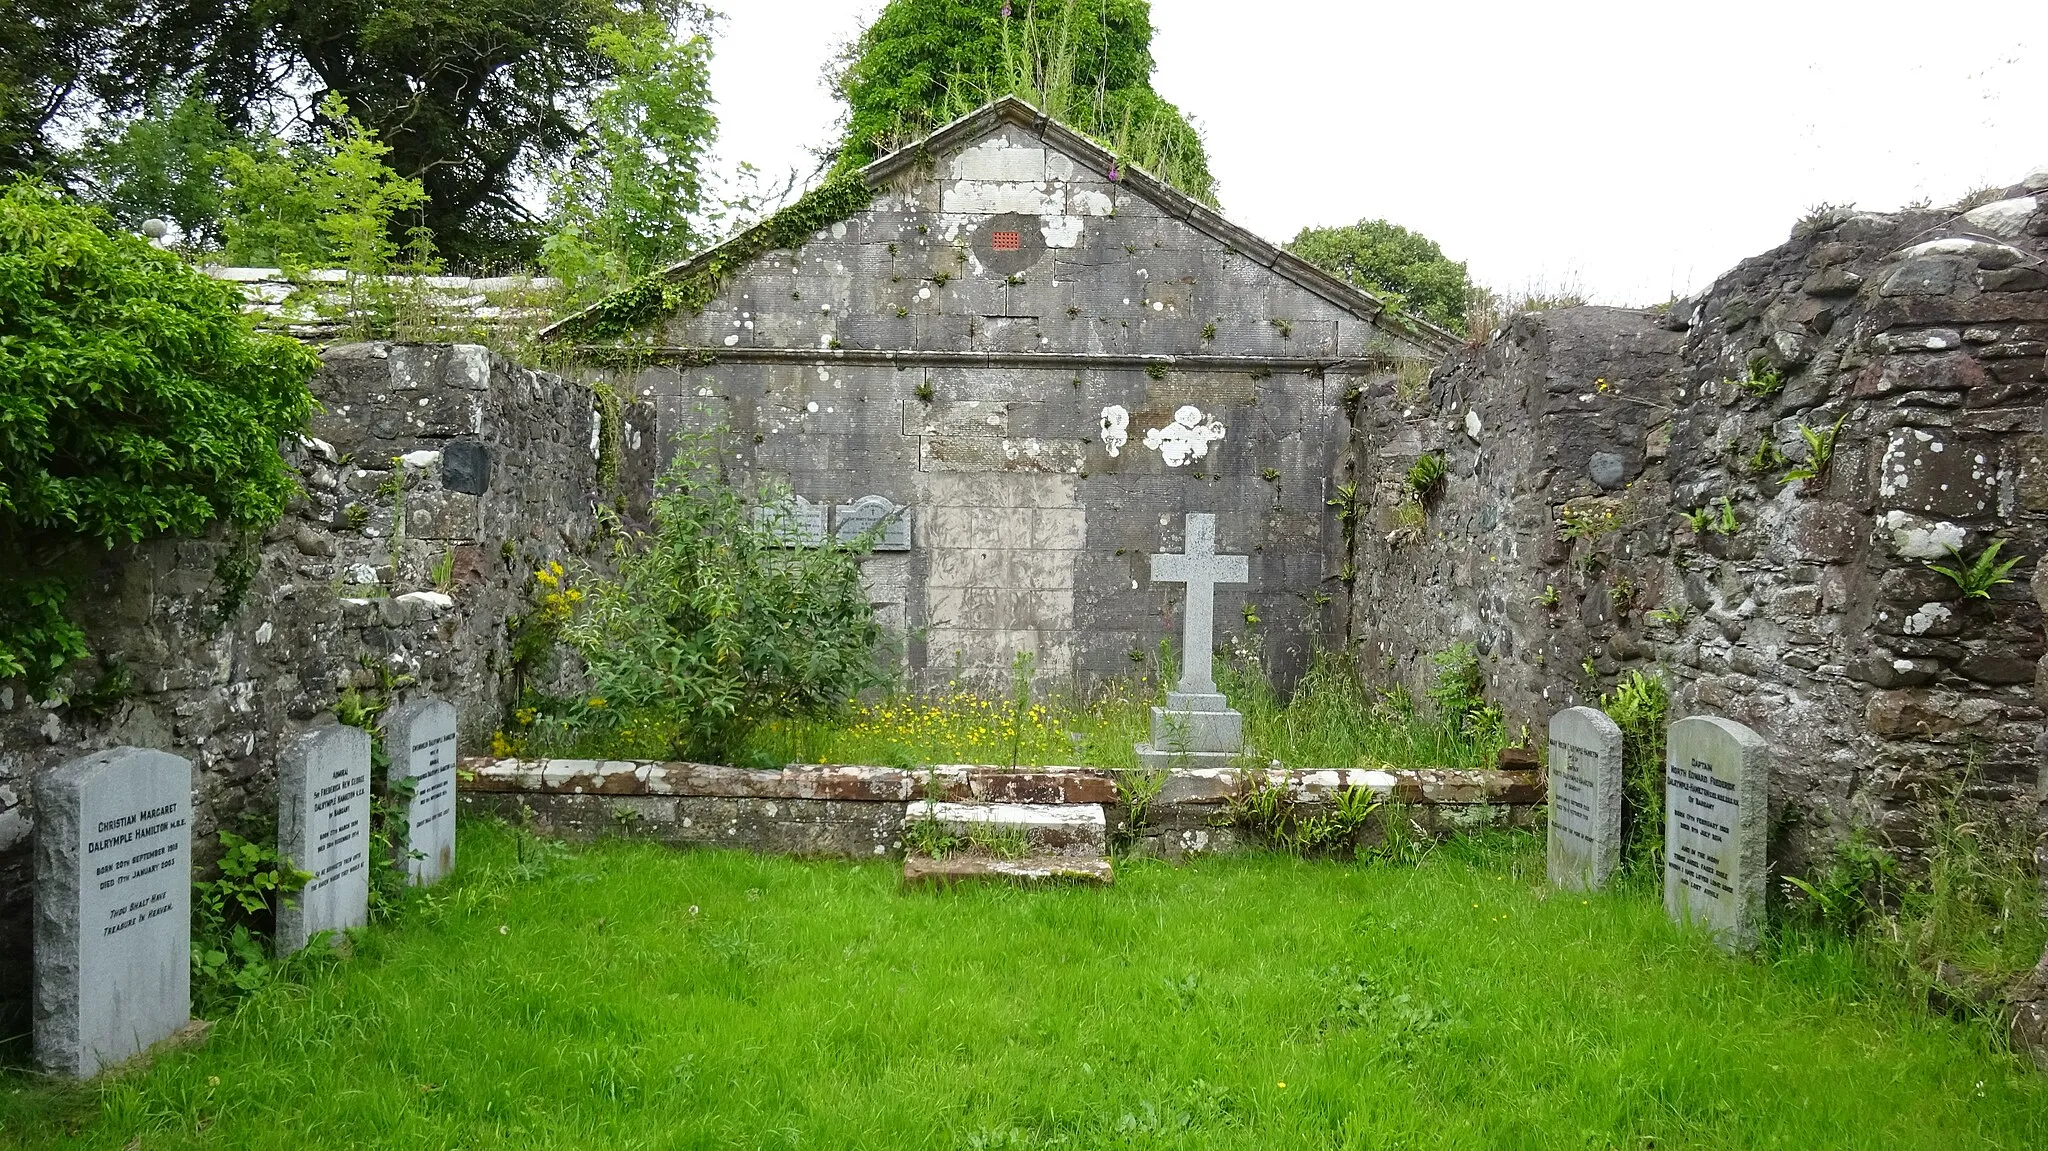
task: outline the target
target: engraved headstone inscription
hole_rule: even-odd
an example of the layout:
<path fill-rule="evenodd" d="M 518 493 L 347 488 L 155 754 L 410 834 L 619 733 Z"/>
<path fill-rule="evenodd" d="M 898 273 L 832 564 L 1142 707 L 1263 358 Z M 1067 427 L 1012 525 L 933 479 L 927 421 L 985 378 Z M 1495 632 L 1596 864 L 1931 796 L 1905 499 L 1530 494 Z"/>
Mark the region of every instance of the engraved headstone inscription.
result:
<path fill-rule="evenodd" d="M 754 509 L 755 522 L 784 547 L 810 547 L 822 544 L 826 538 L 826 509 L 798 495 L 791 494 L 784 500 Z"/>
<path fill-rule="evenodd" d="M 321 931 L 341 931 L 367 923 L 370 870 L 370 796 L 371 744 L 368 732 L 354 727 L 333 725 L 297 737 L 286 748 L 279 763 L 279 853 L 313 877 L 277 916 L 277 948 L 282 955 L 299 950 Z"/>
<path fill-rule="evenodd" d="M 191 854 L 192 770 L 188 760 L 156 750 L 121 747 L 74 759 L 45 774 L 35 785 L 37 827 L 35 853 L 33 1031 L 37 1060 L 52 1072 L 84 1078 L 134 1055 L 186 1026 L 190 1009 Z"/>
<path fill-rule="evenodd" d="M 387 778 L 394 788 L 412 780 L 407 819 L 408 836 L 404 862 L 410 884 L 430 886 L 453 871 L 455 852 L 455 820 L 456 714 L 452 705 L 430 697 L 404 704 L 388 713 L 384 733 L 390 758 Z"/>
<path fill-rule="evenodd" d="M 1721 717 L 1699 716 L 1678 720 L 1669 727 L 1666 758 L 1665 905 L 1673 919 L 1704 925 L 1724 948 L 1740 951 L 1754 947 L 1764 913 L 1766 886 L 1766 849 L 1769 752 L 1763 737 L 1743 725 Z"/>
<path fill-rule="evenodd" d="M 1549 822 L 1547 854 L 1548 874 L 1551 885 L 1564 889 L 1585 890 L 1602 888 L 1620 863 L 1622 815 L 1623 736 L 1616 722 L 1598 709 L 1580 706 L 1561 710 L 1550 721 L 1548 747 Z"/>
<path fill-rule="evenodd" d="M 849 542 L 873 531 L 874 551 L 908 551 L 911 547 L 911 533 L 909 509 L 880 495 L 869 495 L 834 508 L 834 538 L 841 542 Z"/>

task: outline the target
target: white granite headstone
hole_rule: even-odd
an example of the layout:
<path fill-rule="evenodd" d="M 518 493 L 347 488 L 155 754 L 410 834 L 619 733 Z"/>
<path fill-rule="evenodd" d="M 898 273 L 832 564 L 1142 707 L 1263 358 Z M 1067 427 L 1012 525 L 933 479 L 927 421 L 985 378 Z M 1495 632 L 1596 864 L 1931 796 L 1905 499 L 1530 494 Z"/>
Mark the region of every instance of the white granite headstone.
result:
<path fill-rule="evenodd" d="M 455 854 L 456 744 L 456 714 L 453 706 L 430 697 L 405 704 L 388 713 L 383 730 L 390 761 L 386 779 L 393 788 L 410 779 L 414 784 L 406 817 L 408 836 L 404 861 L 410 884 L 429 886 L 453 871 Z"/>
<path fill-rule="evenodd" d="M 355 727 L 335 725 L 301 735 L 286 747 L 279 764 L 279 853 L 313 877 L 278 914 L 276 944 L 281 955 L 302 949 L 317 933 L 363 926 L 367 921 L 370 872 L 370 805 L 371 741 L 367 732 Z"/>
<path fill-rule="evenodd" d="M 849 504 L 838 505 L 834 510 L 834 538 L 842 543 L 851 541 L 868 532 L 874 532 L 874 551 L 906 551 L 911 549 L 911 533 L 909 509 L 880 495 L 867 495 Z"/>
<path fill-rule="evenodd" d="M 1763 737 L 1743 725 L 1721 717 L 1699 716 L 1678 720 L 1669 727 L 1666 758 L 1665 905 L 1672 918 L 1705 926 L 1724 947 L 1737 951 L 1753 948 L 1763 919 L 1766 889 L 1766 853 L 1769 752 Z"/>
<path fill-rule="evenodd" d="M 1561 710 L 1550 721 L 1548 758 L 1549 820 L 1547 855 L 1549 881 L 1558 888 L 1581 890 L 1602 888 L 1620 863 L 1623 775 L 1623 736 L 1616 722 L 1598 709 L 1580 706 Z"/>
<path fill-rule="evenodd" d="M 38 1061 L 53 1072 L 84 1078 L 140 1052 L 184 1027 L 190 1016 L 192 770 L 188 760 L 161 751 L 122 747 L 75 759 L 45 774 L 35 785 L 36 819 L 34 918 L 34 1042 Z"/>
<path fill-rule="evenodd" d="M 826 510 L 799 495 L 791 494 L 779 502 L 755 508 L 755 523 L 771 534 L 776 542 L 786 547 L 809 547 L 821 545 L 826 539 Z"/>

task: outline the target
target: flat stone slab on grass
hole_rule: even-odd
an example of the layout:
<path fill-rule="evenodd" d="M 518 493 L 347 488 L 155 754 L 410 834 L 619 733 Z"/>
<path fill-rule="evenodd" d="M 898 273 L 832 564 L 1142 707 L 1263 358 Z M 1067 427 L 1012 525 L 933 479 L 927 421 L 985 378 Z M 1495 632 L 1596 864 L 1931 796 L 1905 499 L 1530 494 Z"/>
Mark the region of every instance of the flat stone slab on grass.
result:
<path fill-rule="evenodd" d="M 1068 884 L 1107 886 L 1114 883 L 1113 868 L 1107 858 L 1045 857 L 1007 860 L 962 856 L 955 856 L 943 860 L 914 856 L 905 861 L 904 882 L 905 887 L 940 887 L 973 882 L 1000 882 L 1026 886 Z"/>
<path fill-rule="evenodd" d="M 913 803 L 906 810 L 904 821 L 906 827 L 926 818 L 934 818 L 955 834 L 965 834 L 975 826 L 1021 831 L 1028 846 L 1034 853 L 1065 856 L 1105 854 L 1107 847 L 1107 821 L 1102 805 L 973 804 L 942 802 L 933 804 Z"/>

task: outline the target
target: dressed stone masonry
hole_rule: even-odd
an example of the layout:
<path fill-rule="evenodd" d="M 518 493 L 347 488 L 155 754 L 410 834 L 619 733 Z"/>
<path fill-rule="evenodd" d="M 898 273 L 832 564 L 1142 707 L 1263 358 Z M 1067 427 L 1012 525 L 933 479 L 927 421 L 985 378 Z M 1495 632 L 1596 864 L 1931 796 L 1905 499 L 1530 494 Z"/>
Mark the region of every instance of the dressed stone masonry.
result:
<path fill-rule="evenodd" d="M 297 867 L 313 875 L 290 904 L 278 912 L 276 938 L 280 954 L 298 951 L 322 931 L 340 931 L 366 924 L 369 892 L 371 739 L 365 730 L 336 724 L 304 734 L 289 744 L 279 764 L 279 852 Z"/>
<path fill-rule="evenodd" d="M 421 699 L 404 704 L 390 712 L 384 728 L 390 760 L 387 778 L 394 787 L 406 780 L 415 781 L 407 814 L 408 844 L 406 864 L 409 883 L 430 886 L 453 872 L 455 855 L 456 713 L 452 706 L 437 699 Z"/>
<path fill-rule="evenodd" d="M 1151 575 L 1154 582 L 1183 582 L 1187 587 L 1183 613 L 1180 680 L 1163 707 L 1152 707 L 1151 742 L 1137 746 L 1140 763 L 1149 769 L 1164 767 L 1225 767 L 1242 749 L 1242 717 L 1216 689 L 1212 676 L 1214 590 L 1218 583 L 1249 583 L 1248 557 L 1216 553 L 1216 516 L 1206 513 L 1189 513 L 1186 518 L 1186 540 L 1184 554 L 1155 554 L 1151 559 Z"/>
<path fill-rule="evenodd" d="M 773 482 L 830 510 L 872 493 L 904 507 L 916 550 L 881 548 L 863 560 L 863 577 L 905 684 L 921 690 L 1006 690 L 1016 656 L 1029 653 L 1041 683 L 1087 687 L 1129 677 L 1152 646 L 1170 602 L 1145 580 L 1158 529 L 1195 510 L 1222 513 L 1258 570 L 1265 663 L 1284 689 L 1315 651 L 1342 645 L 1344 532 L 1327 510 L 1353 414 L 1347 398 L 1394 374 L 1396 361 L 1433 360 L 1458 343 L 1253 235 L 1013 98 L 976 111 L 862 170 L 870 201 L 781 249 L 728 243 L 657 275 L 689 280 L 716 270 L 704 308 L 647 315 L 626 333 L 571 316 L 545 333 L 581 371 L 654 408 L 662 451 L 681 433 L 726 428 L 724 462 L 740 485 Z M 1241 601 L 1228 591 L 1216 612 L 1230 633 Z"/>
<path fill-rule="evenodd" d="M 1739 951 L 1754 948 L 1765 911 L 1767 810 L 1769 751 L 1762 737 L 1742 724 L 1720 717 L 1695 715 L 1672 723 L 1667 740 L 1664 904 L 1672 919 L 1704 925 L 1724 947 Z"/>
<path fill-rule="evenodd" d="M 1623 736 L 1615 721 L 1595 708 L 1577 706 L 1559 711 L 1550 721 L 1548 760 L 1549 799 L 1548 878 L 1555 887 L 1579 890 L 1602 888 L 1619 865 L 1622 828 Z"/>
<path fill-rule="evenodd" d="M 35 791 L 37 810 L 35 905 L 34 1041 L 37 1061 L 50 1071 L 83 1078 L 135 1055 L 187 1025 L 190 1013 L 191 829 L 193 778 L 190 761 L 161 751 L 122 747 L 75 759 L 39 777 Z"/>

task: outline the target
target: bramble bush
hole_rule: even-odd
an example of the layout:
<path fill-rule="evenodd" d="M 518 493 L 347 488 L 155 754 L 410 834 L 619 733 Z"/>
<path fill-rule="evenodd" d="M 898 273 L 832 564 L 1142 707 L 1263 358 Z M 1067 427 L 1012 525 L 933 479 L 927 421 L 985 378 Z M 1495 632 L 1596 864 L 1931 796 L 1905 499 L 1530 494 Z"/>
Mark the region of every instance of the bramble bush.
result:
<path fill-rule="evenodd" d="M 715 435 L 683 436 L 654 504 L 656 529 L 618 562 L 616 576 L 585 579 L 585 597 L 562 635 L 585 660 L 592 692 L 570 707 L 565 726 L 592 738 L 645 743 L 650 735 L 678 758 L 731 762 L 751 730 L 764 719 L 835 714 L 860 690 L 883 681 L 874 651 L 880 633 L 859 574 L 860 542 L 786 547 L 784 526 L 756 518 L 756 508 L 721 476 L 714 453 Z M 759 507 L 773 506 L 782 494 L 771 489 L 759 493 Z"/>
<path fill-rule="evenodd" d="M 0 542 L 17 561 L 0 581 L 0 678 L 25 677 L 38 686 L 86 651 L 81 631 L 62 614 L 68 588 L 48 574 L 62 557 L 85 547 L 107 548 L 169 533 L 197 534 L 219 519 L 246 526 L 267 524 L 281 515 L 297 484 L 278 451 L 280 438 L 302 429 L 314 403 L 307 385 L 320 360 L 303 344 L 253 331 L 234 286 L 209 279 L 140 238 L 113 230 L 103 213 L 77 205 L 42 183 L 20 180 L 0 190 Z"/>

